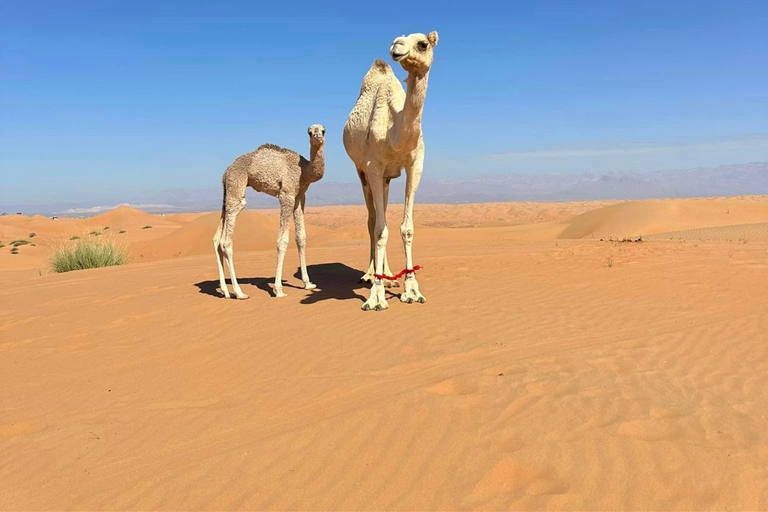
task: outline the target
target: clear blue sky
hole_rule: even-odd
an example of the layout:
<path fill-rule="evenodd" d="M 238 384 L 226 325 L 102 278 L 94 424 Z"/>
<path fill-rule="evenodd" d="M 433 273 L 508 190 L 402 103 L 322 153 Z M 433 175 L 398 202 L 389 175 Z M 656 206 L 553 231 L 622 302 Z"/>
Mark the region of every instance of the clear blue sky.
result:
<path fill-rule="evenodd" d="M 570 172 L 688 167 L 753 161 L 765 157 L 768 142 L 768 1 L 647 1 L 427 2 L 255 2 L 139 1 L 49 2 L 0 0 L 0 202 L 121 200 L 169 188 L 218 187 L 221 172 L 238 155 L 268 141 L 308 153 L 306 126 L 318 122 L 327 125 L 327 181 L 356 180 L 341 143 L 342 126 L 358 94 L 361 78 L 376 57 L 386 58 L 391 40 L 400 34 L 436 30 L 440 33 L 423 122 L 428 154 L 425 173 L 431 177 L 507 172 Z"/>

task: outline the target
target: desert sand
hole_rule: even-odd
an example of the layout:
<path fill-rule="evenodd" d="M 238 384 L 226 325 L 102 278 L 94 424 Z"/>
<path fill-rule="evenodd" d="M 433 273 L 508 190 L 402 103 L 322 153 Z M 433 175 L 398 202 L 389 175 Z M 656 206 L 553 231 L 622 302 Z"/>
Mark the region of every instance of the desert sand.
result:
<path fill-rule="evenodd" d="M 286 299 L 272 298 L 277 212 L 249 209 L 238 218 L 234 254 L 247 302 L 221 298 L 211 241 L 219 212 L 157 216 L 124 207 L 90 219 L 52 219 L 36 216 L 0 216 L 0 341 L 0 508 L 4 510 L 113 509 L 483 510 L 578 509 L 748 510 L 768 508 L 768 196 L 621 202 L 417 205 L 414 254 L 427 304 L 401 304 L 393 287 L 386 312 L 361 312 L 366 286 L 357 283 L 369 255 L 363 207 L 307 207 L 309 273 L 318 290 L 300 290 L 295 247 L 286 255 Z M 59 274 L 46 270 L 50 248 L 73 236 L 109 236 L 131 253 L 129 265 Z M 397 230 L 402 206 L 391 204 L 389 256 L 394 272 L 402 269 L 403 257 Z M 33 243 L 10 255 L 8 243 L 35 232 Z"/>

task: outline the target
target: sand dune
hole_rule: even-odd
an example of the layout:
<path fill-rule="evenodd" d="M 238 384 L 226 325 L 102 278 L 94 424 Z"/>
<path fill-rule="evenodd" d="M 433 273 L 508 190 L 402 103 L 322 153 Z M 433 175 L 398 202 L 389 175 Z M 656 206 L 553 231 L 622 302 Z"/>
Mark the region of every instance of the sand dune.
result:
<path fill-rule="evenodd" d="M 723 241 L 748 243 L 749 242 L 768 242 L 768 222 L 728 226 L 719 226 L 661 233 L 650 236 L 649 239 L 676 239 L 710 241 Z"/>
<path fill-rule="evenodd" d="M 212 237 L 217 228 L 220 218 L 220 212 L 204 214 L 192 220 L 167 236 L 140 245 L 132 249 L 133 256 L 138 260 L 148 261 L 193 255 L 208 254 L 213 255 Z M 272 222 L 265 216 L 253 211 L 244 211 L 238 217 L 234 238 L 234 243 L 237 251 L 265 250 L 275 247 L 277 225 Z"/>
<path fill-rule="evenodd" d="M 676 231 L 761 222 L 768 222 L 768 211 L 763 197 L 748 196 L 732 198 L 707 198 L 639 201 L 619 203 L 587 212 L 572 220 L 560 237 L 576 239 L 583 238 L 634 238 L 645 235 Z"/>
<path fill-rule="evenodd" d="M 357 282 L 368 255 L 362 208 L 310 208 L 310 272 L 318 290 L 300 290 L 295 249 L 286 254 L 286 299 L 271 298 L 276 224 L 275 211 L 245 211 L 238 221 L 235 242 L 241 281 L 249 301 L 221 299 L 210 241 L 219 213 L 148 218 L 130 211 L 116 212 L 109 223 L 125 222 L 127 242 L 137 264 L 61 274 L 22 272 L 11 265 L 37 257 L 28 246 L 13 257 L 0 248 L 0 510 L 117 509 L 465 510 L 618 509 L 710 510 L 768 508 L 768 286 L 768 196 L 568 205 L 423 205 L 414 248 L 426 304 L 401 305 L 393 288 L 388 312 L 360 312 L 367 288 Z M 85 227 L 85 220 L 53 221 L 38 218 L 41 242 L 34 250 L 44 254 L 45 239 Z M 27 219 L 0 218 L 0 234 L 27 229 Z M 403 267 L 396 227 L 388 251 L 394 269 Z M 598 238 L 633 236 L 639 229 L 643 243 L 600 242 Z M 105 224 L 103 215 L 88 222 Z"/>

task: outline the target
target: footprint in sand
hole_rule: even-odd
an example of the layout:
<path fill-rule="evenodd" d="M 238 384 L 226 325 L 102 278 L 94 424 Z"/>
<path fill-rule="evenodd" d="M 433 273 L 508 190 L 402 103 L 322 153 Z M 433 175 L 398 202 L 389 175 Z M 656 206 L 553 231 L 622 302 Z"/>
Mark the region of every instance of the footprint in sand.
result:
<path fill-rule="evenodd" d="M 647 441 L 652 441 L 669 440 L 675 438 L 677 433 L 670 422 L 657 419 L 643 419 L 641 420 L 626 421 L 619 425 L 618 430 L 619 435 L 630 437 Z"/>
<path fill-rule="evenodd" d="M 165 410 L 184 409 L 207 408 L 218 404 L 220 400 L 213 398 L 208 399 L 190 400 L 179 400 L 153 403 L 148 405 L 145 409 L 150 410 Z"/>
<path fill-rule="evenodd" d="M 13 438 L 20 435 L 33 433 L 44 429 L 43 425 L 36 424 L 30 421 L 17 421 L 9 424 L 0 424 L 0 439 L 5 438 Z"/>
<path fill-rule="evenodd" d="M 527 392 L 532 395 L 539 396 L 562 396 L 574 393 L 575 389 L 571 384 L 552 381 L 539 381 L 530 383 L 525 386 Z"/>
<path fill-rule="evenodd" d="M 479 387 L 477 378 L 472 378 L 464 376 L 445 380 L 427 389 L 431 393 L 444 396 L 451 396 L 468 395 L 477 392 Z"/>
<path fill-rule="evenodd" d="M 473 495 L 480 497 L 485 497 L 503 494 L 512 494 L 523 493 L 534 496 L 562 494 L 568 491 L 569 487 L 559 476 L 554 466 L 531 463 L 525 463 L 521 460 L 510 457 L 501 460 L 487 472 L 474 488 Z"/>

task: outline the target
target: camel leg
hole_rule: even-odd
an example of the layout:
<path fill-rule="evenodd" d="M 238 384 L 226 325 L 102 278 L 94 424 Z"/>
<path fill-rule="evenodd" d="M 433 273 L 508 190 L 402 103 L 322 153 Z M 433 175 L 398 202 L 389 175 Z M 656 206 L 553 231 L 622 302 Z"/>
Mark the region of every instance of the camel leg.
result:
<path fill-rule="evenodd" d="M 386 219 L 386 214 L 388 203 L 388 199 L 390 187 L 390 183 L 391 179 L 384 179 L 384 214 Z M 390 268 L 387 256 L 386 249 L 385 247 L 384 256 L 384 274 L 391 276 L 394 275 Z M 384 284 L 386 288 L 395 287 L 399 287 L 400 285 L 399 281 L 384 280 Z"/>
<path fill-rule="evenodd" d="M 276 297 L 283 297 L 288 296 L 283 292 L 282 285 L 282 272 L 285 253 L 289 242 L 290 221 L 295 205 L 295 198 L 287 193 L 281 191 L 279 195 L 280 207 L 280 223 L 277 241 L 277 264 L 274 288 Z"/>
<path fill-rule="evenodd" d="M 304 218 L 305 196 L 303 193 L 300 198 L 296 200 L 293 213 L 294 217 L 295 239 L 299 254 L 301 274 L 304 285 L 304 289 L 313 289 L 317 286 L 311 282 L 308 273 L 306 266 L 306 258 L 305 254 L 306 242 L 306 234 Z"/>
<path fill-rule="evenodd" d="M 217 232 L 214 242 L 219 262 L 220 280 L 220 284 L 225 297 L 229 298 L 229 294 L 224 277 L 223 267 L 221 263 L 222 259 L 226 262 L 232 282 L 234 294 L 237 299 L 247 299 L 248 297 L 241 289 L 237 281 L 233 258 L 233 245 L 232 238 L 237 217 L 246 204 L 245 193 L 245 186 L 240 190 L 231 190 L 227 191 L 227 198 L 225 202 L 221 225 L 221 233 Z"/>
<path fill-rule="evenodd" d="M 361 277 L 360 282 L 373 282 L 375 271 L 375 260 L 376 246 L 375 231 L 376 215 L 371 190 L 362 171 L 358 170 L 358 174 L 361 180 L 366 205 L 368 212 L 368 220 L 367 224 L 370 244 L 369 265 L 365 274 Z M 385 216 L 387 206 L 389 191 L 389 180 L 386 179 L 384 187 L 384 204 Z M 384 262 L 385 274 L 392 275 L 385 250 Z M 384 280 L 384 286 L 388 288 L 393 286 L 398 287 L 400 282 Z"/>
<path fill-rule="evenodd" d="M 404 248 L 406 264 L 406 268 L 413 269 L 412 248 L 414 235 L 413 216 L 413 211 L 415 196 L 420 180 L 422 174 L 424 153 L 422 149 L 415 159 L 412 165 L 406 169 L 406 184 L 404 214 L 400 230 Z M 426 298 L 420 293 L 418 282 L 414 273 L 410 273 L 405 275 L 404 284 L 404 290 L 400 297 L 401 302 L 411 303 L 415 302 L 422 303 L 426 302 Z"/>
<path fill-rule="evenodd" d="M 374 278 L 373 275 L 375 272 L 374 268 L 375 252 L 375 241 L 374 237 L 375 223 L 375 211 L 371 191 L 366 178 L 362 170 L 358 169 L 358 175 L 361 181 L 365 202 L 368 214 L 367 226 L 369 235 L 369 265 L 364 275 L 360 278 L 360 282 L 367 282 L 372 283 Z"/>
<path fill-rule="evenodd" d="M 384 207 L 384 181 L 382 169 L 375 168 L 372 162 L 369 166 L 369 171 L 367 176 L 371 192 L 376 216 L 375 220 L 374 237 L 376 241 L 375 254 L 375 273 L 380 274 L 384 272 L 384 260 L 388 235 L 388 231 Z M 388 305 L 385 296 L 385 287 L 381 279 L 375 278 L 374 279 L 369 298 L 362 306 L 362 310 L 380 310 L 387 309 Z"/>
<path fill-rule="evenodd" d="M 226 299 L 231 297 L 226 282 L 223 264 L 223 259 L 224 255 L 220 245 L 226 214 L 226 210 L 222 206 L 222 212 L 220 221 L 216 232 L 213 239 L 213 244 L 215 252 L 218 270 L 220 285 L 220 289 Z"/>

